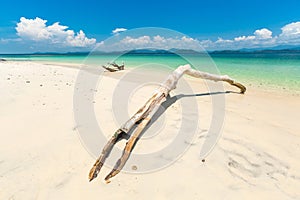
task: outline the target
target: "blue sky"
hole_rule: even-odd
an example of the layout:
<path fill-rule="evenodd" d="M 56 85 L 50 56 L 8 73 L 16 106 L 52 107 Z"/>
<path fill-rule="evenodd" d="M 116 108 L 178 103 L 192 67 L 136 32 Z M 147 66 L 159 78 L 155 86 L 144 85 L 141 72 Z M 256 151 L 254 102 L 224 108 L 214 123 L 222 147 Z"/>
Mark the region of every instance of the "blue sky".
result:
<path fill-rule="evenodd" d="M 78 51 L 91 49 L 113 35 L 112 31 L 117 28 L 130 29 L 142 27 L 162 27 L 175 30 L 185 34 L 193 39 L 189 44 L 197 42 L 209 50 L 214 49 L 231 49 L 265 47 L 280 45 L 300 45 L 300 1 L 294 0 L 278 1 L 280 0 L 267 1 L 217 0 L 213 1 L 190 0 L 169 2 L 160 0 L 144 1 L 111 1 L 87 0 L 83 1 L 55 0 L 43 2 L 34 0 L 22 1 L 13 1 L 1 1 L 0 26 L 0 53 L 18 53 L 44 51 Z M 154 42 L 154 38 L 142 38 L 145 43 Z M 135 41 L 134 46 L 138 40 L 133 40 L 148 34 L 129 38 L 131 42 Z M 165 35 L 161 40 L 168 41 Z M 53 26 L 56 21 L 60 23 Z"/>

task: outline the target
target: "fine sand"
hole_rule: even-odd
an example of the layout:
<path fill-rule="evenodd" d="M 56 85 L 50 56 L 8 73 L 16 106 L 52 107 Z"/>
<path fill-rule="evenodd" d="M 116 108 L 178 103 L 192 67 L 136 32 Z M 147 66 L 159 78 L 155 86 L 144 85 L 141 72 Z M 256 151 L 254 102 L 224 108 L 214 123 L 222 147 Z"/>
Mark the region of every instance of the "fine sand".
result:
<path fill-rule="evenodd" d="M 187 143 L 189 147 L 181 157 L 171 160 L 169 166 L 146 173 L 140 170 L 144 163 L 140 163 L 136 160 L 129 160 L 125 168 L 132 169 L 132 173 L 121 172 L 107 184 L 102 180 L 111 169 L 109 165 L 104 166 L 97 178 L 91 182 L 88 181 L 88 173 L 96 158 L 80 138 L 80 121 L 73 118 L 77 113 L 73 107 L 74 95 L 85 82 L 78 82 L 77 77 L 80 67 L 72 65 L 44 64 L 39 63 L 6 61 L 0 63 L 0 123 L 0 199 L 173 199 L 279 199 L 300 199 L 300 113 L 300 97 L 291 91 L 281 92 L 259 88 L 246 84 L 248 90 L 245 95 L 234 93 L 219 94 L 217 93 L 207 94 L 208 90 L 203 81 L 185 77 L 171 95 L 185 94 L 185 89 L 179 88 L 187 81 L 194 92 L 188 94 L 196 101 L 199 124 L 192 141 L 182 141 L 182 145 Z M 113 96 L 119 80 L 123 78 L 125 84 L 130 84 L 124 76 L 129 70 L 110 74 L 106 72 L 99 82 L 98 88 L 88 88 L 88 83 L 84 88 L 94 93 L 94 99 L 87 97 L 86 101 L 94 106 L 95 116 L 104 135 L 108 137 L 117 129 L 129 113 L 133 114 L 151 95 L 155 85 L 148 84 L 135 90 L 128 99 L 116 99 L 128 103 L 128 109 L 123 110 L 115 106 Z M 160 134 L 145 136 L 137 144 L 132 153 L 141 153 L 145 155 L 154 151 L 159 151 L 173 140 L 182 120 L 188 122 L 189 116 L 182 116 L 183 110 L 191 107 L 184 107 L 180 102 L 190 98 L 186 96 L 173 103 L 154 124 L 158 124 L 156 128 Z M 225 120 L 222 124 L 222 134 L 216 146 L 203 162 L 199 155 L 212 121 L 212 112 L 219 107 L 212 102 L 212 96 L 225 96 Z M 238 91 L 237 89 L 225 84 L 225 90 Z M 158 79 L 156 74 L 147 73 L 148 78 Z M 122 149 L 126 141 L 121 141 L 116 148 Z M 159 162 L 158 158 L 148 161 L 150 165 Z M 125 116 L 117 117 L 118 112 Z M 103 146 L 99 145 L 99 153 Z M 192 94 L 198 94 L 195 98 Z"/>

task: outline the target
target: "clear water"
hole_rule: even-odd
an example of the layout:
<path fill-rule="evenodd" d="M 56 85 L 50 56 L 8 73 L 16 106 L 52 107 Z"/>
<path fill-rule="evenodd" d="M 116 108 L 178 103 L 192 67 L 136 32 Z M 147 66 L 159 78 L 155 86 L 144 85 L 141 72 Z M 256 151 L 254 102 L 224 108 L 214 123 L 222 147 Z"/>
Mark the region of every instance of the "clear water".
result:
<path fill-rule="evenodd" d="M 272 53 L 270 54 L 252 54 L 215 54 L 210 57 L 201 55 L 186 55 L 182 57 L 175 55 L 123 55 L 119 57 L 115 55 L 91 55 L 87 57 L 86 55 L 0 55 L 0 58 L 4 58 L 8 60 L 29 61 L 51 62 L 64 63 L 71 63 L 100 66 L 115 60 L 118 64 L 124 61 L 126 67 L 133 67 L 145 64 L 153 63 L 174 68 L 182 64 L 190 63 L 199 67 L 199 69 L 213 73 L 217 73 L 216 69 L 218 69 L 221 74 L 226 74 L 233 78 L 245 83 L 254 85 L 271 87 L 283 90 L 289 90 L 296 93 L 300 93 L 300 54 L 287 53 L 281 54 Z"/>

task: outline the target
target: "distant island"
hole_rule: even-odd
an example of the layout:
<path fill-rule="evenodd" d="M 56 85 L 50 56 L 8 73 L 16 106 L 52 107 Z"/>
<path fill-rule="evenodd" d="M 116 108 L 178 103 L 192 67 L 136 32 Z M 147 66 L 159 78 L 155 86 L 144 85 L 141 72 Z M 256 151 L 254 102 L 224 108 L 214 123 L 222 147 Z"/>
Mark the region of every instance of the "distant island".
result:
<path fill-rule="evenodd" d="M 1 55 L 20 55 L 27 56 L 25 55 L 31 56 L 29 55 L 40 56 L 45 56 L 50 55 L 48 56 L 56 55 L 69 56 L 88 55 L 92 54 L 93 55 L 114 55 L 118 54 L 121 55 L 125 54 L 130 55 L 173 55 L 178 54 L 182 55 L 205 54 L 207 53 L 211 55 L 218 54 L 270 54 L 279 53 L 283 54 L 285 53 L 289 54 L 293 53 L 298 54 L 300 53 L 300 46 L 295 47 L 293 46 L 276 46 L 278 47 L 266 48 L 268 49 L 258 48 L 250 49 L 228 50 L 222 50 L 208 51 L 206 52 L 202 51 L 198 51 L 190 49 L 175 49 L 175 48 L 167 50 L 159 49 L 136 49 L 128 51 L 115 51 L 109 52 L 99 51 L 87 52 L 89 51 L 81 52 L 40 52 L 29 53 L 15 54 L 0 54 Z"/>

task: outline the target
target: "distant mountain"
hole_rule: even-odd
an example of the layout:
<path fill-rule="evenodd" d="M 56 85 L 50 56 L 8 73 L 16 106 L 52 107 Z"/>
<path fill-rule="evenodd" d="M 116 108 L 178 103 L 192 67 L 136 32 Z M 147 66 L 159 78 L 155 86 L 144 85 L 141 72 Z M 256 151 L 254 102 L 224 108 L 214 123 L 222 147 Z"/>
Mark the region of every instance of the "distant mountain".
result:
<path fill-rule="evenodd" d="M 255 48 L 249 49 L 245 48 L 237 50 L 220 50 L 208 52 L 211 54 L 231 54 L 238 53 L 242 54 L 257 53 L 300 53 L 300 46 L 284 45 L 279 45 L 281 46 L 277 46 L 268 48 Z"/>
<path fill-rule="evenodd" d="M 277 46 L 264 48 L 247 48 L 239 49 L 239 51 L 248 52 L 258 51 L 271 50 L 300 50 L 300 46 L 290 45 L 281 45 Z"/>
<path fill-rule="evenodd" d="M 127 52 L 126 54 L 172 54 L 174 53 L 167 50 L 157 49 L 137 49 L 128 51 Z"/>
<path fill-rule="evenodd" d="M 58 52 L 36 52 L 34 53 L 29 53 L 13 54 L 1 54 L 4 55 L 26 55 L 24 56 L 29 55 L 27 56 L 33 55 L 40 56 L 38 55 L 45 56 L 50 55 L 48 56 L 55 55 L 63 55 L 61 56 L 66 55 L 87 55 L 91 52 L 66 52 L 62 53 Z"/>
<path fill-rule="evenodd" d="M 266 48 L 262 50 L 300 50 L 300 46 L 290 45 L 278 45 L 280 46 L 270 47 L 272 48 Z"/>
<path fill-rule="evenodd" d="M 171 48 L 173 49 L 169 49 L 169 51 L 177 54 L 197 54 L 201 53 L 201 52 L 190 49 L 181 49 Z"/>

